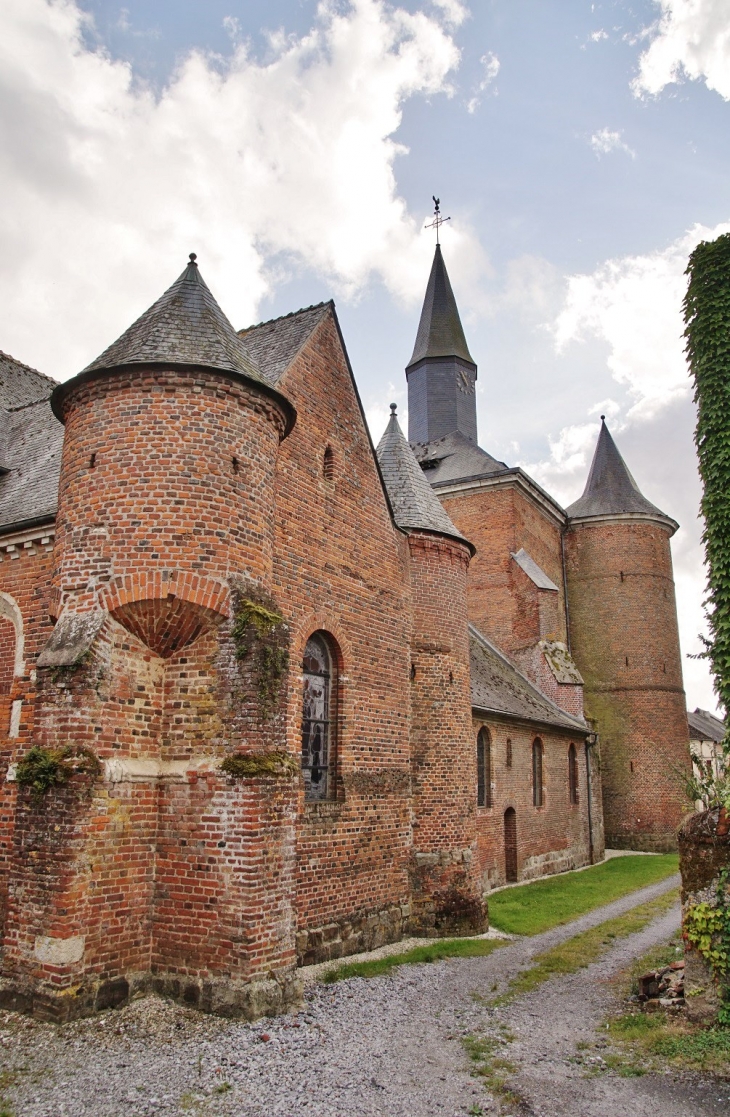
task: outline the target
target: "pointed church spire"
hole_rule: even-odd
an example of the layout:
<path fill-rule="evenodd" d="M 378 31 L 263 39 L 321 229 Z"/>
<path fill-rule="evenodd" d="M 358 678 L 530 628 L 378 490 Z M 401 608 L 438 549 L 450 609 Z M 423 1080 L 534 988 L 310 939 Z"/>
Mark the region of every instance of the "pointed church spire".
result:
<path fill-rule="evenodd" d="M 605 416 L 601 416 L 601 427 L 591 467 L 583 495 L 566 510 L 571 520 L 635 515 L 659 520 L 672 525 L 676 531 L 678 525 L 643 496 L 622 457 L 605 423 Z"/>
<path fill-rule="evenodd" d="M 412 357 L 406 368 L 410 369 L 421 360 L 437 357 L 457 357 L 470 364 L 475 364 L 469 352 L 456 302 L 443 258 L 440 244 L 437 244 L 427 287 Z"/>
<path fill-rule="evenodd" d="M 422 530 L 447 536 L 461 541 L 474 550 L 453 524 L 425 476 L 401 430 L 396 414 L 396 405 L 391 403 L 391 418 L 377 448 L 376 453 L 393 511 L 396 524 L 403 529 Z"/>
<path fill-rule="evenodd" d="M 409 396 L 409 440 L 413 443 L 429 442 L 458 430 L 472 440 L 477 441 L 475 386 L 477 367 L 470 354 L 440 246 L 437 243 L 412 356 L 406 368 Z"/>
<path fill-rule="evenodd" d="M 111 345 L 85 369 L 84 373 L 105 370 L 132 364 L 194 365 L 238 373 L 256 381 L 267 383 L 204 281 L 197 266 L 195 253 L 191 253 L 187 267 L 170 288 Z"/>

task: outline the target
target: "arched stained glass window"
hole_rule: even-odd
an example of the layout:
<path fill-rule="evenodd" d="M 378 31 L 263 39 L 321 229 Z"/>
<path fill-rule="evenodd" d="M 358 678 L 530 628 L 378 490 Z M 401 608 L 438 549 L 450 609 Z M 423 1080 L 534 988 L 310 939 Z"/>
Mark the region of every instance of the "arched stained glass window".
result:
<path fill-rule="evenodd" d="M 569 748 L 568 759 L 569 791 L 570 804 L 577 804 L 579 800 L 577 754 L 575 745 L 571 744 Z"/>
<path fill-rule="evenodd" d="M 477 740 L 477 805 L 489 807 L 493 806 L 492 789 L 492 769 L 491 742 L 489 731 L 483 727 L 479 732 Z"/>
<path fill-rule="evenodd" d="M 305 799 L 315 801 L 334 798 L 335 786 L 334 772 L 335 742 L 333 738 L 331 714 L 332 708 L 332 692 L 335 670 L 332 656 L 327 639 L 323 633 L 319 632 L 312 635 L 306 645 L 303 662 L 302 769 L 305 787 Z"/>
<path fill-rule="evenodd" d="M 537 737 L 533 743 L 532 752 L 533 776 L 533 804 L 537 807 L 541 807 L 544 801 L 543 788 L 543 745 L 541 739 Z"/>

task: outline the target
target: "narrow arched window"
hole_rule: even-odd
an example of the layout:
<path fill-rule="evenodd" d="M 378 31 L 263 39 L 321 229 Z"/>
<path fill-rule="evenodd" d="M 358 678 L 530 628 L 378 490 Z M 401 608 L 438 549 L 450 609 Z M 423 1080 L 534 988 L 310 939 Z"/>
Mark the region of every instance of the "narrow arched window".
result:
<path fill-rule="evenodd" d="M 479 732 L 477 740 L 477 806 L 492 807 L 492 771 L 491 742 L 489 732 L 484 726 Z"/>
<path fill-rule="evenodd" d="M 335 465 L 334 458 L 334 454 L 331 446 L 327 446 L 324 453 L 323 460 L 323 473 L 324 479 L 330 482 L 334 480 Z"/>
<path fill-rule="evenodd" d="M 571 804 L 577 804 L 579 799 L 577 754 L 575 745 L 571 744 L 569 748 L 568 756 L 569 798 Z"/>
<path fill-rule="evenodd" d="M 543 745 L 540 739 L 536 738 L 532 747 L 533 805 L 540 808 L 543 804 Z"/>
<path fill-rule="evenodd" d="M 335 797 L 335 776 L 336 744 L 333 714 L 333 691 L 336 695 L 336 665 L 328 638 L 323 632 L 317 632 L 310 637 L 306 645 L 303 662 L 302 768 L 306 799 L 316 801 Z"/>

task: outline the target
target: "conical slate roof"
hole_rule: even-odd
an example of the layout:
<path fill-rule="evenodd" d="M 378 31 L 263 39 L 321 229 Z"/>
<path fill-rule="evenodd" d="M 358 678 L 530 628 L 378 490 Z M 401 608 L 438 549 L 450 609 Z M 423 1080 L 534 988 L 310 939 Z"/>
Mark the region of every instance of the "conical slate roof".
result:
<path fill-rule="evenodd" d="M 424 359 L 438 357 L 457 357 L 471 364 L 476 365 L 469 352 L 455 299 L 441 251 L 441 247 L 437 244 L 421 315 L 413 354 L 407 368 Z"/>
<path fill-rule="evenodd" d="M 267 383 L 204 281 L 195 260 L 195 254 L 191 252 L 189 265 L 168 290 L 109 347 L 85 369 L 84 373 L 111 369 L 132 364 L 194 365 L 238 373 L 252 380 Z"/>
<path fill-rule="evenodd" d="M 627 514 L 636 514 L 658 518 L 673 524 L 672 520 L 643 496 L 624 461 L 605 423 L 606 417 L 602 416 L 599 436 L 584 494 L 566 510 L 570 519 Z"/>
<path fill-rule="evenodd" d="M 393 511 L 395 521 L 400 528 L 423 530 L 448 536 L 465 543 L 474 551 L 473 547 L 461 534 L 450 519 L 423 473 L 399 425 L 396 415 L 396 405 L 392 404 L 390 420 L 377 448 L 376 453 Z"/>

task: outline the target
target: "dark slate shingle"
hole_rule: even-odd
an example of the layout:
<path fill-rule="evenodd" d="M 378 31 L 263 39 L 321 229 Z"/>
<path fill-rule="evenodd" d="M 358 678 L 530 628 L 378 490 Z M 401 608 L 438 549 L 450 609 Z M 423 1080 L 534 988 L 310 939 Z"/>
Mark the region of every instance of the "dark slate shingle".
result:
<path fill-rule="evenodd" d="M 690 731 L 690 738 L 720 743 L 724 740 L 726 731 L 725 722 L 716 717 L 709 712 L 697 707 L 693 712 L 688 711 L 687 715 Z"/>
<path fill-rule="evenodd" d="M 252 380 L 268 384 L 205 283 L 191 253 L 191 260 L 185 270 L 166 292 L 111 345 L 85 369 L 84 373 L 111 369 L 132 364 L 180 364 L 206 367 L 241 374 Z"/>
<path fill-rule="evenodd" d="M 670 523 L 675 522 L 643 496 L 624 461 L 602 417 L 600 433 L 591 467 L 583 495 L 566 510 L 570 519 L 619 514 L 637 514 L 658 517 Z"/>
<path fill-rule="evenodd" d="M 425 477 L 399 425 L 395 411 L 395 405 L 391 405 L 391 418 L 376 451 L 377 456 L 397 525 L 404 529 L 418 529 L 441 534 L 467 542 L 452 522 Z"/>
<path fill-rule="evenodd" d="M 273 386 L 277 383 L 320 321 L 333 306 L 332 302 L 328 301 L 240 330 L 238 336 L 264 376 Z"/>
<path fill-rule="evenodd" d="M 412 447 L 415 455 L 431 484 L 454 481 L 490 474 L 494 474 L 508 471 L 506 464 L 495 459 L 460 431 L 455 431 L 439 439 L 423 443 L 414 443 Z"/>
<path fill-rule="evenodd" d="M 64 428 L 52 413 L 48 397 L 9 412 L 8 463 L 11 469 L 0 477 L 0 531 L 17 528 L 47 519 L 52 520 L 56 513 Z"/>
<path fill-rule="evenodd" d="M 44 399 L 48 399 L 56 383 L 53 379 L 18 361 L 0 350 L 0 407 L 10 410 Z"/>
<path fill-rule="evenodd" d="M 550 700 L 528 679 L 488 640 L 474 626 L 470 625 L 470 646 L 472 707 L 481 711 L 492 713 L 575 732 L 585 735 L 589 728 L 584 721 L 567 713 Z"/>
<path fill-rule="evenodd" d="M 457 357 L 471 364 L 476 365 L 469 352 L 455 299 L 439 244 L 437 245 L 427 287 L 413 353 L 407 368 L 427 358 L 442 357 Z"/>

